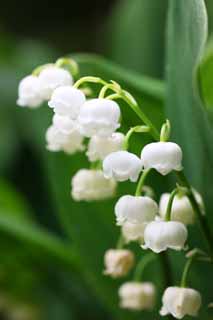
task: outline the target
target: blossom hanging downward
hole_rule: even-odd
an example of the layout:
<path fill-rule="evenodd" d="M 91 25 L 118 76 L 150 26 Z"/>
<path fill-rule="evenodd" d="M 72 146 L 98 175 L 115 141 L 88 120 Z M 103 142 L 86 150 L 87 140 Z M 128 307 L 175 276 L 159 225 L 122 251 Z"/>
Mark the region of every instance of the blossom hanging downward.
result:
<path fill-rule="evenodd" d="M 137 224 L 126 221 L 122 225 L 122 234 L 126 243 L 130 242 L 131 241 L 139 241 L 140 244 L 142 244 L 144 240 L 144 231 L 147 224 L 145 223 Z"/>
<path fill-rule="evenodd" d="M 125 283 L 119 288 L 120 306 L 127 309 L 134 310 L 149 310 L 153 308 L 154 307 L 155 299 L 155 288 L 153 284 L 149 282 L 142 282 L 144 283 L 136 282 L 129 282 Z"/>
<path fill-rule="evenodd" d="M 119 121 L 120 115 L 120 109 L 118 105 L 115 101 L 104 99 L 92 99 L 86 102 L 85 102 L 80 111 L 78 119 L 80 127 L 80 130 L 83 135 L 87 137 L 91 137 L 95 135 L 102 137 L 110 137 L 115 130 L 120 127 Z"/>
<path fill-rule="evenodd" d="M 133 182 L 137 181 L 139 175 L 142 169 L 142 166 L 141 161 L 137 156 L 132 153 L 125 151 L 118 151 L 110 154 L 104 159 L 103 163 L 103 167 L 104 175 L 108 178 L 114 177 L 116 181 L 125 181 L 129 179 Z"/>
<path fill-rule="evenodd" d="M 83 141 L 84 137 L 80 134 L 78 130 L 75 128 L 69 133 L 65 133 L 57 128 L 55 125 L 52 125 L 47 129 L 46 134 L 47 148 L 49 151 L 53 151 L 55 152 L 60 151 L 64 151 L 65 153 L 72 154 L 78 151 L 82 151 L 84 148 Z"/>
<path fill-rule="evenodd" d="M 91 137 L 90 141 L 89 142 L 87 154 L 88 157 L 91 162 L 99 160 L 104 160 L 105 157 L 111 153 L 117 151 L 122 150 L 123 140 L 124 142 L 124 136 L 121 132 L 116 132 L 111 135 L 112 136 L 107 137 L 103 137 L 95 136 Z"/>
<path fill-rule="evenodd" d="M 153 168 L 163 175 L 166 175 L 173 170 L 179 171 L 182 170 L 182 151 L 180 147 L 176 144 L 172 142 L 155 142 L 147 145 L 143 148 L 141 154 L 142 164 L 145 170 L 146 169 Z"/>
<path fill-rule="evenodd" d="M 181 222 L 187 225 L 189 224 L 193 224 L 195 219 L 195 215 L 192 207 L 186 195 L 181 195 L 177 194 L 174 199 L 172 204 L 171 215 L 171 220 Z M 162 218 L 165 218 L 168 202 L 170 197 L 170 193 L 163 193 L 160 199 L 159 208 L 159 212 Z M 193 192 L 198 204 L 200 205 L 201 210 L 203 210 L 204 204 L 203 206 L 203 201 L 201 196 L 198 192 L 194 191 Z"/>
<path fill-rule="evenodd" d="M 79 201 L 83 200 L 86 201 L 103 200 L 114 196 L 116 188 L 116 182 L 112 179 L 106 179 L 103 174 L 102 170 L 97 170 L 81 169 L 73 176 L 72 181 L 72 196 L 74 200 Z"/>
<path fill-rule="evenodd" d="M 19 85 L 18 92 L 18 97 L 17 104 L 20 106 L 35 108 L 39 106 L 43 101 L 43 97 L 41 93 L 41 83 L 38 77 L 33 75 L 29 75 L 22 79 Z"/>
<path fill-rule="evenodd" d="M 44 67 L 41 71 L 38 77 L 41 83 L 41 93 L 43 97 L 46 101 L 50 99 L 52 94 L 55 89 L 61 86 L 71 86 L 73 83 L 73 79 L 70 73 L 66 70 L 62 68 L 57 67 L 53 65 L 52 66 Z"/>
<path fill-rule="evenodd" d="M 104 259 L 105 265 L 104 275 L 109 275 L 113 278 L 116 278 L 121 277 L 127 275 L 130 270 L 133 266 L 134 262 L 134 257 L 133 253 L 129 250 L 121 249 L 110 249 L 106 251 Z"/>
<path fill-rule="evenodd" d="M 127 221 L 134 224 L 140 224 L 144 223 L 146 224 L 154 219 L 158 211 L 158 207 L 155 201 L 152 199 L 146 196 L 137 196 L 125 195 L 120 198 L 116 204 L 115 209 L 115 210 L 117 225 L 121 225 L 126 221 Z"/>
<path fill-rule="evenodd" d="M 201 305 L 201 296 L 199 292 L 195 290 L 190 288 L 172 287 L 168 287 L 165 291 L 162 299 L 163 305 L 160 314 L 163 316 L 170 314 L 174 317 L 178 319 L 182 319 L 185 315 L 193 316 L 197 316 L 199 310 Z"/>
<path fill-rule="evenodd" d="M 70 86 L 62 86 L 60 87 L 59 87 L 54 91 L 48 104 L 54 111 L 58 115 L 70 117 L 72 119 L 77 119 L 78 116 L 82 107 L 86 100 L 86 98 L 83 92 Z"/>
<path fill-rule="evenodd" d="M 148 224 L 144 232 L 144 239 L 145 245 L 141 247 L 145 249 L 149 248 L 156 253 L 159 253 L 166 250 L 169 248 L 176 250 L 180 250 L 184 248 L 188 233 L 185 225 L 179 222 L 173 221 L 163 221 L 157 220 Z"/>

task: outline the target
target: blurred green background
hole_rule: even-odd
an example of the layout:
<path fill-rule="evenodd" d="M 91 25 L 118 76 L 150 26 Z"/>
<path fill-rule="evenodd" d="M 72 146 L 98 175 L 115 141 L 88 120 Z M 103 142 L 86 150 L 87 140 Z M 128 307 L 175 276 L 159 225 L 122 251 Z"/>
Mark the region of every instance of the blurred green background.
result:
<path fill-rule="evenodd" d="M 163 0 L 138 0 L 66 1 L 59 3 L 40 1 L 32 2 L 24 0 L 17 3 L 9 2 L 1 6 L 0 15 L 0 246 L 1 250 L 0 265 L 0 319 L 14 320 L 57 319 L 67 320 L 76 319 L 158 319 L 161 295 L 166 283 L 178 284 L 184 263 L 184 253 L 169 252 L 168 256 L 171 272 L 164 267 L 160 258 L 145 272 L 145 279 L 153 281 L 158 287 L 158 303 L 153 313 L 121 311 L 118 306 L 117 289 L 122 282 L 109 279 L 102 275 L 104 251 L 115 245 L 119 232 L 114 222 L 113 207 L 116 199 L 99 203 L 74 203 L 70 196 L 70 178 L 80 168 L 89 166 L 84 153 L 70 157 L 63 154 L 52 154 L 45 150 L 45 130 L 51 122 L 52 114 L 46 105 L 36 110 L 21 109 L 16 106 L 18 82 L 38 65 L 53 61 L 68 53 L 79 63 L 81 75 L 93 75 L 118 81 L 136 97 L 144 110 L 159 128 L 167 115 L 174 126 L 173 137 L 184 149 L 184 165 L 188 177 L 205 198 L 209 221 L 212 225 L 213 194 L 212 179 L 213 166 L 212 125 L 213 96 L 212 92 L 213 60 L 211 34 L 213 27 L 213 5 L 211 0 L 206 1 L 209 19 L 209 36 L 208 47 L 196 78 L 199 89 L 194 93 L 194 69 L 202 36 L 199 32 L 204 22 L 197 23 L 191 18 L 199 12 L 202 0 Z M 190 285 L 202 292 L 204 304 L 200 319 L 213 319 L 213 312 L 206 307 L 213 299 L 211 266 L 197 263 L 190 274 Z M 155 190 L 158 199 L 161 192 L 171 190 L 174 180 L 153 174 L 149 181 Z M 198 226 L 190 229 L 190 246 L 205 248 Z M 138 124 L 138 120 L 129 110 L 125 110 L 124 119 L 125 127 Z M 132 149 L 137 154 L 148 140 L 135 137 Z M 121 183 L 117 196 L 132 191 L 135 186 L 128 183 Z M 138 257 L 144 254 L 137 245 L 130 245 Z M 167 25 L 168 4 L 170 8 L 169 21 Z"/>

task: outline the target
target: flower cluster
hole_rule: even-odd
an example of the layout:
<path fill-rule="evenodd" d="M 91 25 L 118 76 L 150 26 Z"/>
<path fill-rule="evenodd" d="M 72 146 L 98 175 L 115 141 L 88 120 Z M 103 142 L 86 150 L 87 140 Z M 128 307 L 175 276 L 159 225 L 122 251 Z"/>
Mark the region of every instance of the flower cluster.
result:
<path fill-rule="evenodd" d="M 185 249 L 188 236 L 187 225 L 195 223 L 195 210 L 200 214 L 204 214 L 204 206 L 201 195 L 182 180 L 171 193 L 166 193 L 161 196 L 159 206 L 152 193 L 144 184 L 151 170 L 164 176 L 174 171 L 181 177 L 183 168 L 182 163 L 182 151 L 179 145 L 169 141 L 171 125 L 167 119 L 159 134 L 150 121 L 147 123 L 142 111 L 133 97 L 114 82 L 107 82 L 97 77 L 84 77 L 74 83 L 73 76 L 63 66 L 71 64 L 71 60 L 67 59 L 59 59 L 60 63 L 44 66 L 37 68 L 33 74 L 20 81 L 18 105 L 35 108 L 46 100 L 53 111 L 53 120 L 46 133 L 47 149 L 51 151 L 63 151 L 70 154 L 80 151 L 85 151 L 91 165 L 90 169 L 81 169 L 73 177 L 71 183 L 71 195 L 75 201 L 92 201 L 106 199 L 115 196 L 117 183 L 129 180 L 137 183 L 135 194 L 127 194 L 120 196 L 115 205 L 115 217 L 116 223 L 121 229 L 121 240 L 116 249 L 111 249 L 106 252 L 104 260 L 105 268 L 104 274 L 116 278 L 126 276 L 133 267 L 135 262 L 134 253 L 122 247 L 133 241 L 137 242 L 142 249 L 148 249 L 152 252 L 159 253 L 170 249 L 179 251 Z M 180 320 L 184 315 L 197 315 L 201 302 L 201 296 L 195 289 L 185 288 L 185 279 L 180 287 L 170 287 L 165 290 L 162 300 L 163 306 L 160 312 L 161 316 L 169 314 Z M 150 282 L 142 282 L 140 278 L 139 267 L 136 267 L 136 275 L 133 281 L 124 283 L 119 289 L 120 307 L 135 310 L 152 309 L 155 302 L 155 285 Z M 117 131 L 121 126 L 121 111 L 119 105 L 115 100 L 118 98 L 123 99 L 136 113 L 144 123 L 131 128 L 126 134 Z M 157 141 L 149 143 L 142 148 L 140 156 L 129 151 L 130 139 L 133 133 L 149 133 Z M 80 87 L 83 83 L 99 83 L 102 87 L 98 97 L 88 99 Z M 142 259 L 139 263 L 142 271 L 148 260 L 148 254 L 143 254 Z M 109 89 L 111 94 L 107 95 Z"/>

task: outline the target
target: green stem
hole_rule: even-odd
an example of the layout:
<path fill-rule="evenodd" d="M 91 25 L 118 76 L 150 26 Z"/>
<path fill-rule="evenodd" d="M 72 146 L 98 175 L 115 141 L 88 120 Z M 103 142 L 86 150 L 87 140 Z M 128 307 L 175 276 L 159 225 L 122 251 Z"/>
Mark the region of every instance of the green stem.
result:
<path fill-rule="evenodd" d="M 144 170 L 141 175 L 136 188 L 135 195 L 136 196 L 140 196 L 142 191 L 142 189 L 144 185 L 147 175 L 148 175 L 152 168 L 150 168 L 145 170 Z"/>
<path fill-rule="evenodd" d="M 117 242 L 116 249 L 122 249 L 124 247 L 125 241 L 125 240 L 121 232 Z"/>
<path fill-rule="evenodd" d="M 176 188 L 171 192 L 168 203 L 165 217 L 165 221 L 170 221 L 171 219 L 171 214 L 172 206 L 174 198 L 178 192 L 178 188 Z"/>
<path fill-rule="evenodd" d="M 105 81 L 98 77 L 87 76 L 85 77 L 80 78 L 78 81 L 77 80 L 73 86 L 75 88 L 79 88 L 82 84 L 87 83 L 96 83 L 104 85 L 108 84 Z"/>
<path fill-rule="evenodd" d="M 185 265 L 182 276 L 181 280 L 180 287 L 184 287 L 182 288 L 186 287 L 186 283 L 189 270 L 192 264 L 194 257 L 190 257 L 192 258 L 188 259 Z"/>
<path fill-rule="evenodd" d="M 133 278 L 135 280 L 133 281 L 139 282 L 137 281 L 142 281 L 142 277 L 144 270 L 148 264 L 154 260 L 155 258 L 156 260 L 156 255 L 153 253 L 149 253 L 147 254 L 141 258 L 136 267 Z"/>
<path fill-rule="evenodd" d="M 68 57 L 63 57 L 65 58 L 60 58 L 56 61 L 55 65 L 58 67 L 62 67 L 65 66 L 69 68 L 70 72 L 73 77 L 77 77 L 79 73 L 79 69 L 78 65 L 75 60 L 72 59 Z"/>
<path fill-rule="evenodd" d="M 128 149 L 129 144 L 129 140 L 131 137 L 133 133 L 145 133 L 150 131 L 150 128 L 146 126 L 136 126 L 131 128 L 130 128 L 126 135 L 125 134 L 125 138 L 123 144 L 123 149 L 126 150 Z"/>
<path fill-rule="evenodd" d="M 160 137 L 160 135 L 158 131 L 149 119 L 143 112 L 140 108 L 137 103 L 131 95 L 127 92 L 123 90 L 121 94 L 122 99 L 131 107 L 138 116 L 144 123 L 146 125 L 149 127 L 150 127 L 150 132 L 154 139 L 158 141 Z"/>

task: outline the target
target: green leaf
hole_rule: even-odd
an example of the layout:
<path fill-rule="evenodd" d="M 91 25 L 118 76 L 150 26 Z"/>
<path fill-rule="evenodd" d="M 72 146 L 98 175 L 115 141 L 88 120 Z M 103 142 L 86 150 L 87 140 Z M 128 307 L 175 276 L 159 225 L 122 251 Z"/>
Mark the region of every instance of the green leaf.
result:
<path fill-rule="evenodd" d="M 171 0 L 170 3 L 168 24 L 167 45 L 167 78 L 168 84 L 166 110 L 168 117 L 171 121 L 173 137 L 181 146 L 184 152 L 184 166 L 192 184 L 206 195 L 208 200 L 213 198 L 213 191 L 210 192 L 207 171 L 211 172 L 213 165 L 213 151 L 212 144 L 213 132 L 207 116 L 198 93 L 197 72 L 197 67 L 202 55 L 207 35 L 207 19 L 204 1 L 198 0 L 191 0 L 187 1 L 181 0 Z"/>
<path fill-rule="evenodd" d="M 164 35 L 167 7 L 167 0 L 162 1 L 150 0 L 136 0 L 132 1 L 126 0 L 119 0 L 116 4 L 109 19 L 107 46 L 106 50 L 110 58 L 120 64 L 141 73 L 156 77 L 162 76 L 163 71 L 164 53 Z"/>
<path fill-rule="evenodd" d="M 205 108 L 199 95 L 198 70 L 198 66 L 203 53 L 207 35 L 207 18 L 204 0 L 171 0 L 169 8 L 167 36 L 167 63 L 166 67 L 167 88 L 166 111 L 167 116 L 171 123 L 173 140 L 180 144 L 183 150 L 183 162 L 186 175 L 189 179 L 193 186 L 199 190 L 204 198 L 209 225 L 212 225 L 213 219 L 212 215 L 213 203 L 212 173 L 213 167 L 213 132 Z M 210 275 L 210 267 L 203 266 L 202 272 L 194 269 L 190 275 L 190 279 L 194 287 L 202 291 L 203 295 L 207 301 L 210 297 L 209 293 L 210 287 L 207 274 Z M 202 247 L 202 238 L 197 228 L 195 227 L 190 230 L 190 244 L 192 248 L 197 246 Z M 203 319 L 208 319 L 207 313 L 204 309 L 200 316 Z M 177 271 L 180 265 L 179 261 L 173 259 Z M 198 281 L 195 272 L 199 272 L 200 276 Z"/>
<path fill-rule="evenodd" d="M 212 122 L 213 120 L 213 94 L 212 87 L 213 67 L 213 39 L 210 39 L 206 48 L 204 56 L 199 66 L 199 70 L 198 77 L 199 84 L 200 94 L 209 117 Z"/>

